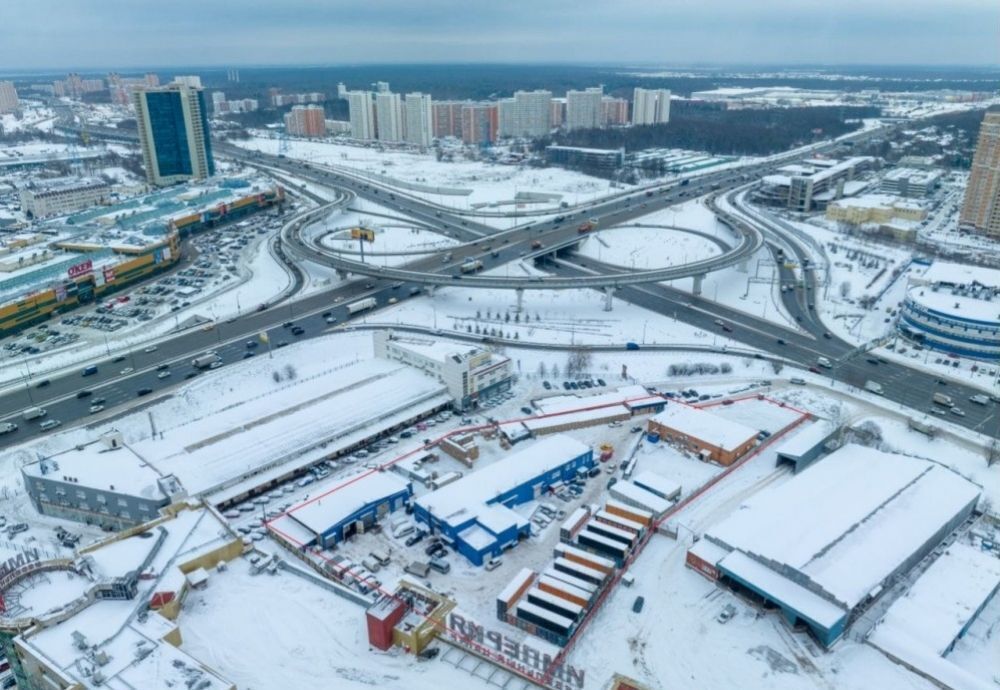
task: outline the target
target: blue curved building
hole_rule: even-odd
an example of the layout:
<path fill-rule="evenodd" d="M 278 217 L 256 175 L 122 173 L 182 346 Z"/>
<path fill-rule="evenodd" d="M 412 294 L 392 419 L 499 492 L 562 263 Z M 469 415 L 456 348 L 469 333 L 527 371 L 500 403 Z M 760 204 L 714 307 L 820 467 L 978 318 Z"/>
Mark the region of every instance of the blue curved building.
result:
<path fill-rule="evenodd" d="M 1000 361 L 1000 289 L 976 285 L 965 287 L 935 284 L 913 286 L 908 290 L 897 320 L 897 330 L 906 339 L 938 351 L 981 360 Z"/>

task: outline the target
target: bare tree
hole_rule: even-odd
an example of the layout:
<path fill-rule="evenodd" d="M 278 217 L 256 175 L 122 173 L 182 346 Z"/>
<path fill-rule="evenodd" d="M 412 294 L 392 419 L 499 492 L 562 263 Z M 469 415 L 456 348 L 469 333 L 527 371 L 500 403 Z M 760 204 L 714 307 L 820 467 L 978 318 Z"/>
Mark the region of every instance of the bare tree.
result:
<path fill-rule="evenodd" d="M 985 451 L 985 458 L 988 467 L 991 467 L 999 462 L 1000 462 L 1000 443 L 995 438 L 987 447 Z"/>

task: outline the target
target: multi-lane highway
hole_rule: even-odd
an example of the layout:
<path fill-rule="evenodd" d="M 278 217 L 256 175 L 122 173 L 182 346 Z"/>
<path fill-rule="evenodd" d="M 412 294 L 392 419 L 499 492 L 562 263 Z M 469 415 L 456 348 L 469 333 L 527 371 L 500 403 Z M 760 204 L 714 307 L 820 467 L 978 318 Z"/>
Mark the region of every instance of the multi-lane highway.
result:
<path fill-rule="evenodd" d="M 97 362 L 98 373 L 83 378 L 81 370 L 55 377 L 41 388 L 37 377 L 0 397 L 0 421 L 16 421 L 22 429 L 0 439 L 0 444 L 16 443 L 38 433 L 38 420 L 27 422 L 19 418 L 22 410 L 33 405 L 47 408 L 47 418 L 68 422 L 87 417 L 94 398 L 104 398 L 107 415 L 115 405 L 138 400 L 140 390 L 153 389 L 140 400 L 149 400 L 189 376 L 203 375 L 191 366 L 191 358 L 213 349 L 225 364 L 250 356 L 267 356 L 266 345 L 248 346 L 266 331 L 272 348 L 317 335 L 350 320 L 345 305 L 363 297 L 375 297 L 378 307 L 420 293 L 419 284 L 373 276 L 354 280 L 295 302 L 244 315 L 206 330 L 196 329 L 160 340 L 155 349 L 116 353 Z M 456 248 L 444 250 L 407 264 L 407 269 L 425 273 L 450 275 L 469 258 L 481 259 L 487 269 L 532 255 L 531 244 L 540 238 L 551 254 L 553 244 L 566 237 L 577 240 L 575 222 L 595 217 L 600 227 L 610 227 L 717 189 L 735 187 L 786 159 L 694 178 L 687 185 L 672 184 L 631 193 L 566 211 L 567 221 L 545 220 L 504 231 L 482 224 L 421 199 L 338 170 L 226 147 L 226 153 L 313 183 L 344 190 L 379 203 L 465 243 Z M 860 386 L 870 379 L 883 385 L 887 397 L 923 413 L 931 409 L 931 394 L 942 389 L 962 403 L 977 390 L 952 382 L 942 386 L 933 375 L 897 364 L 857 355 L 851 345 L 825 334 L 822 324 L 809 304 L 815 296 L 815 278 L 807 271 L 804 288 L 780 294 L 788 312 L 801 320 L 802 331 L 786 328 L 659 284 L 623 285 L 617 294 L 620 298 L 784 358 L 805 367 L 814 366 L 819 355 L 838 361 L 834 369 L 822 371 L 833 379 Z M 545 266 L 555 277 L 611 276 L 622 269 L 589 261 L 583 263 L 560 259 Z M 948 420 L 993 436 L 1000 435 L 995 406 L 964 405 L 967 415 Z M 290 228 L 282 233 L 282 242 L 292 255 L 314 251 Z M 293 322 L 305 331 L 296 337 L 286 323 Z M 447 278 L 447 285 L 463 286 L 461 279 Z M 171 375 L 160 379 L 165 364 Z M 90 392 L 89 397 L 77 398 L 81 390 Z"/>

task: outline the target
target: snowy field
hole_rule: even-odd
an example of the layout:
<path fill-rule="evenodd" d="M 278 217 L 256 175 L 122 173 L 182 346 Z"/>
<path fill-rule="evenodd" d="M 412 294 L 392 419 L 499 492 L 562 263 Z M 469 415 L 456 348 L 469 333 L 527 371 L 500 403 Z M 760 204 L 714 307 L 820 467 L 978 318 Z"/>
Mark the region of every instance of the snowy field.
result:
<path fill-rule="evenodd" d="M 382 151 L 377 148 L 316 141 L 289 140 L 288 156 L 316 163 L 335 166 L 356 174 L 379 176 L 431 188 L 444 188 L 456 193 L 438 193 L 410 189 L 404 191 L 442 205 L 471 210 L 480 205 L 501 205 L 496 210 L 513 210 L 513 202 L 518 192 L 526 192 L 553 195 L 553 199 L 545 203 L 524 205 L 520 210 L 557 211 L 561 202 L 575 205 L 615 191 L 607 181 L 559 168 L 538 169 L 476 161 L 445 162 L 436 160 L 433 154 L 404 151 Z M 248 149 L 273 152 L 277 143 L 272 139 L 257 137 L 234 143 Z"/>

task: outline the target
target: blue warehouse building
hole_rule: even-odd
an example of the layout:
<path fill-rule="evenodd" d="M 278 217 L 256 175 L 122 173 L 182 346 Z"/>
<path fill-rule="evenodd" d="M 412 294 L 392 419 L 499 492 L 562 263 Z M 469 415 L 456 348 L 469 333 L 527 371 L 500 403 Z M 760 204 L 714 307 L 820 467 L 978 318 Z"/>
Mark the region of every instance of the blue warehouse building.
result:
<path fill-rule="evenodd" d="M 302 547 L 316 544 L 322 548 L 330 548 L 343 541 L 368 530 L 388 514 L 403 507 L 412 495 L 412 485 L 396 476 L 386 472 L 375 472 L 350 479 L 329 493 L 305 501 L 291 508 L 287 514 L 272 522 L 270 527 L 280 535 Z"/>
<path fill-rule="evenodd" d="M 579 469 L 594 467 L 593 451 L 590 447 L 570 437 L 561 434 L 551 436 L 457 481 L 419 498 L 414 503 L 414 515 L 417 520 L 427 525 L 475 565 L 482 565 L 488 558 L 496 556 L 530 534 L 530 522 L 511 508 L 544 496 L 553 484 L 573 479 Z"/>

